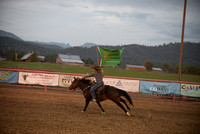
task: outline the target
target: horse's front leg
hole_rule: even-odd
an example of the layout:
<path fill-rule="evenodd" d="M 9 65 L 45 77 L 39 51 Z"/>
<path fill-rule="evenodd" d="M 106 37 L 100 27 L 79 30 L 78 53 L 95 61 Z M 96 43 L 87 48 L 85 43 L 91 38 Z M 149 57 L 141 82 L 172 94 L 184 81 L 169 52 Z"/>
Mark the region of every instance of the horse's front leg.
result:
<path fill-rule="evenodd" d="M 98 106 L 101 108 L 102 112 L 102 114 L 105 114 L 106 113 L 102 107 L 99 101 L 97 101 Z"/>
<path fill-rule="evenodd" d="M 85 112 L 89 103 L 90 103 L 90 99 L 86 99 L 85 102 L 85 106 L 83 110 L 81 110 L 81 112 Z"/>

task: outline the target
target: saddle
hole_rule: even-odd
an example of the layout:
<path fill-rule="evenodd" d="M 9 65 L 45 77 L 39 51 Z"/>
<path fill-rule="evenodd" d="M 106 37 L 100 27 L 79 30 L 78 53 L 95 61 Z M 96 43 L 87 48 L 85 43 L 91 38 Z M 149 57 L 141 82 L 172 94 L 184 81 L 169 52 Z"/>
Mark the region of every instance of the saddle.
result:
<path fill-rule="evenodd" d="M 97 88 L 95 92 L 97 93 L 95 94 L 103 94 L 107 91 L 105 90 L 107 86 L 107 85 L 102 84 L 99 88 Z"/>
<path fill-rule="evenodd" d="M 95 90 L 95 92 L 97 95 L 100 94 L 104 94 L 105 92 L 106 87 L 108 87 L 108 85 L 105 85 L 103 84 Z M 90 86 L 86 87 L 84 90 L 83 88 L 83 92 L 87 91 L 86 90 L 91 88 L 92 86 Z M 93 86 L 94 84 L 95 84 L 94 82 Z"/>

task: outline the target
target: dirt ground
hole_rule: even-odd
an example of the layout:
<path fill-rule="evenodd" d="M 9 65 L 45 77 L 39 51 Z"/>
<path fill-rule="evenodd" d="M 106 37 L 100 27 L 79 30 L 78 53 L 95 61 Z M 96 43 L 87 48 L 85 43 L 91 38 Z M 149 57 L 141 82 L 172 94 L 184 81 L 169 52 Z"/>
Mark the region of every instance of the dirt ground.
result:
<path fill-rule="evenodd" d="M 81 110 L 84 106 L 84 99 L 82 94 L 76 94 L 64 92 L 45 92 L 37 90 L 22 90 L 6 89 L 0 87 L 0 134 L 13 133 L 21 134 L 26 133 L 46 133 L 50 134 L 83 133 L 116 134 L 120 133 L 140 134 L 163 134 L 178 133 L 191 134 L 200 133 L 200 104 L 191 102 L 177 102 L 175 103 L 159 99 L 155 99 L 133 98 L 134 107 L 131 108 L 132 117 L 125 116 L 125 113 L 114 103 L 108 100 L 101 103 L 107 114 L 102 114 L 100 109 L 96 103 L 90 103 L 86 112 L 82 113 Z"/>

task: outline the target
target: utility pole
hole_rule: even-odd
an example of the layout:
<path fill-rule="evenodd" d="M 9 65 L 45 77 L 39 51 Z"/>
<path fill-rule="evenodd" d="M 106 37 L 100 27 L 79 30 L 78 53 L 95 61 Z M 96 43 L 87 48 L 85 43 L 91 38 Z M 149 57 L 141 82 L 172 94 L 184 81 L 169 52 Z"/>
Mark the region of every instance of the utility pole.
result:
<path fill-rule="evenodd" d="M 184 33 L 185 23 L 186 9 L 187 0 L 185 0 L 184 3 L 183 19 L 182 28 L 181 44 L 180 51 L 179 66 L 178 77 L 178 81 L 181 81 L 181 77 L 182 63 L 183 48 L 184 37 Z"/>
<path fill-rule="evenodd" d="M 99 61 L 98 50 L 97 45 L 96 47 L 97 59 L 97 63 L 99 66 Z"/>

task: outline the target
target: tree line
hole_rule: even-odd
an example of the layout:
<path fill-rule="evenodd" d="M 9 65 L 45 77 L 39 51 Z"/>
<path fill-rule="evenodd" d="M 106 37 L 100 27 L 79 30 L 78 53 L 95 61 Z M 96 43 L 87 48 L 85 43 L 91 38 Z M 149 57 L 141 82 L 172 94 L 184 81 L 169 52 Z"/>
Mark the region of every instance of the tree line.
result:
<path fill-rule="evenodd" d="M 187 65 L 183 65 L 182 68 L 181 72 L 185 74 L 195 74 L 200 75 L 200 68 L 195 66 Z M 167 64 L 169 63 L 164 63 L 161 68 L 164 72 L 171 73 L 178 73 L 179 66 L 178 64 L 174 66 Z M 144 63 L 144 67 L 145 66 L 147 71 L 152 71 L 153 65 L 154 67 L 153 63 L 152 63 L 148 61 Z"/>

